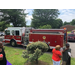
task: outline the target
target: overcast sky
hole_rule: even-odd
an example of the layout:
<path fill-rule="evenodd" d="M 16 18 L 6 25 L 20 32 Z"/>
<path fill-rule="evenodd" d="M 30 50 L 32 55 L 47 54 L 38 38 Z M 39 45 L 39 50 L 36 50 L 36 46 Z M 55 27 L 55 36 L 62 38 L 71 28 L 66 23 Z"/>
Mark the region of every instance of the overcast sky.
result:
<path fill-rule="evenodd" d="M 73 20 L 71 19 L 75 19 L 75 9 L 58 9 L 60 13 L 61 14 L 57 17 L 61 19 L 62 19 L 63 23 L 65 21 L 69 22 Z M 26 18 L 27 23 L 26 24 L 26 25 L 30 25 L 31 23 L 32 14 L 33 12 L 32 13 L 33 9 L 26 9 L 26 11 L 24 12 L 29 13 Z"/>

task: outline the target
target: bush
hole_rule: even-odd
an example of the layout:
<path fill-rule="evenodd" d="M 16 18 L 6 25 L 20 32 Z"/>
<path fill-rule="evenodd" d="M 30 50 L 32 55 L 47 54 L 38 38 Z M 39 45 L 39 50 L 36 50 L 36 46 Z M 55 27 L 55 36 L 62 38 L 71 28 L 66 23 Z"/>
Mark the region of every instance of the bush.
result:
<path fill-rule="evenodd" d="M 41 26 L 40 25 L 39 29 L 51 29 L 52 28 L 51 25 L 47 25 L 49 24 Z"/>
<path fill-rule="evenodd" d="M 48 50 L 48 45 L 46 43 L 42 42 L 34 42 L 30 44 L 29 44 L 26 49 L 28 51 L 24 51 L 22 56 L 24 57 L 22 58 L 28 58 L 28 62 L 29 61 L 31 62 L 36 61 L 36 64 L 38 64 L 38 59 L 42 54 Z"/>

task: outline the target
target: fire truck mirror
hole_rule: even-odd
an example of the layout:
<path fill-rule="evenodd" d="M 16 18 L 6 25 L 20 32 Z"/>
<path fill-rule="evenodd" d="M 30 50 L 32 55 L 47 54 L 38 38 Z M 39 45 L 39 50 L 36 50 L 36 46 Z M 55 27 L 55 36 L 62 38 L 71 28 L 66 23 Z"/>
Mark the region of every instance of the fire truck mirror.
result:
<path fill-rule="evenodd" d="M 55 43 L 57 42 L 56 40 Z"/>

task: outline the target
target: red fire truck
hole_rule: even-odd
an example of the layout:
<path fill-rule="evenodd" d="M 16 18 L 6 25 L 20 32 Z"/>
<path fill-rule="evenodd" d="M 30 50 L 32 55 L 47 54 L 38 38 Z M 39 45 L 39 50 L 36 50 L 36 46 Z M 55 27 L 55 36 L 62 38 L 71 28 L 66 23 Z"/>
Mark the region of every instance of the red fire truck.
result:
<path fill-rule="evenodd" d="M 29 43 L 35 42 L 38 41 L 46 42 L 47 44 L 50 48 L 51 49 L 53 49 L 56 45 L 60 45 L 62 48 L 64 46 L 64 42 L 68 43 L 67 42 L 67 29 L 32 29 L 29 34 Z M 66 34 L 66 35 L 65 36 L 65 34 Z M 64 39 L 64 37 L 65 37 L 65 38 Z"/>
<path fill-rule="evenodd" d="M 4 43 L 8 43 L 12 45 L 10 46 L 23 45 L 27 45 L 29 42 L 29 35 L 30 29 L 34 29 L 30 27 L 7 27 L 9 28 L 5 29 L 5 35 L 3 41 Z"/>
<path fill-rule="evenodd" d="M 40 41 L 47 43 L 47 44 L 50 48 L 54 48 L 56 45 L 60 45 L 62 48 L 64 44 L 64 35 L 66 38 L 65 40 L 67 44 L 67 42 L 67 29 L 34 29 L 30 27 L 7 27 L 9 28 L 5 29 L 5 34 L 3 42 L 8 43 L 12 44 L 11 45 L 11 46 L 22 45 L 28 45 L 28 44 L 33 42 Z M 63 34 L 65 34 L 66 32 L 66 35 Z"/>

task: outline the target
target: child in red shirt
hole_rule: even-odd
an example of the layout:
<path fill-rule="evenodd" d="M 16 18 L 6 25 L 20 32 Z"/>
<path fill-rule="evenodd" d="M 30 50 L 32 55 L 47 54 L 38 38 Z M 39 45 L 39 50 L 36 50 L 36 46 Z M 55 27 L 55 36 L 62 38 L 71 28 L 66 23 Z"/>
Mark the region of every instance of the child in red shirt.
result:
<path fill-rule="evenodd" d="M 60 45 L 58 45 L 55 47 L 56 48 L 52 50 L 53 56 L 52 54 L 53 65 L 60 65 L 61 56 L 62 56 L 61 52 L 59 51 L 60 49 Z"/>

